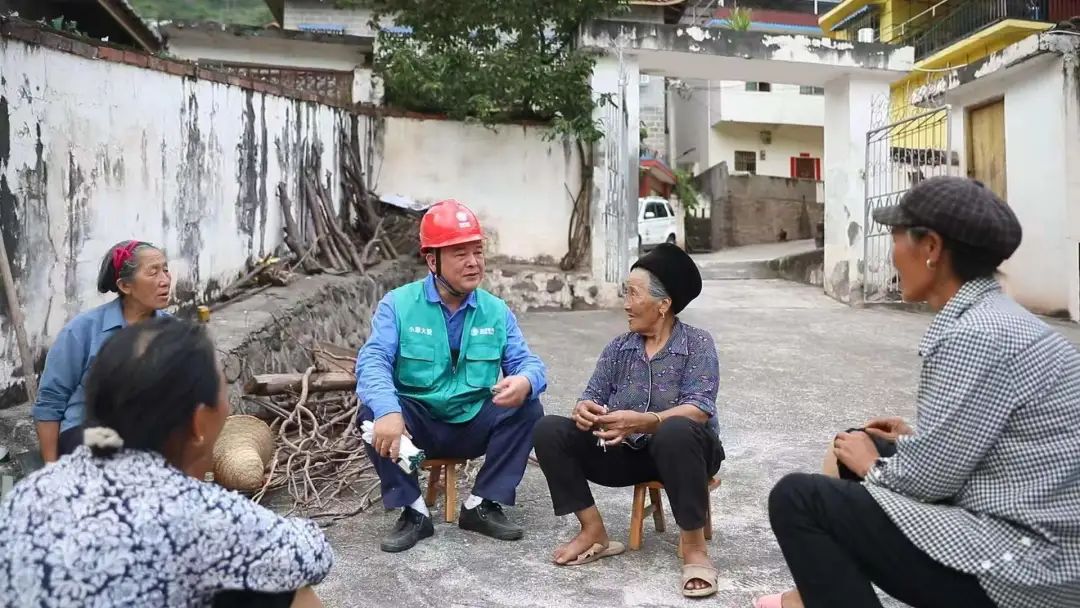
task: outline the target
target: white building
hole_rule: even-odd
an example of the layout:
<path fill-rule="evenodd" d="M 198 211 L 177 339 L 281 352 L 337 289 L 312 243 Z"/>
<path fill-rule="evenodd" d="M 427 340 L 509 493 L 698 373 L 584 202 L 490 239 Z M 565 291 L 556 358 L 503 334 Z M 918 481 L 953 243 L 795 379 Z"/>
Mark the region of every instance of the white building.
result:
<path fill-rule="evenodd" d="M 1038 313 L 1064 315 L 1080 321 L 1080 125 L 1080 38 L 1073 31 L 1050 32 L 1030 37 L 970 65 L 942 74 L 941 79 L 915 92 L 912 101 L 921 105 L 949 104 L 952 148 L 959 157 L 961 173 L 983 182 L 1008 202 L 1020 221 L 1024 232 L 1019 250 L 1002 266 L 1004 288 L 1024 306 Z"/>
<path fill-rule="evenodd" d="M 821 163 L 824 153 L 824 90 L 820 88 L 759 82 L 684 80 L 672 86 L 669 97 L 675 124 L 673 162 L 679 168 L 691 168 L 696 175 L 722 162 L 726 162 L 731 171 L 779 177 L 794 177 L 818 180 L 822 178 Z"/>
<path fill-rule="evenodd" d="M 307 31 L 229 25 L 207 22 L 166 22 L 158 25 L 167 50 L 175 58 L 196 62 L 201 65 L 273 82 L 289 89 L 317 93 L 344 103 L 374 103 L 381 97 L 372 76 L 373 37 L 322 31 L 313 28 Z"/>

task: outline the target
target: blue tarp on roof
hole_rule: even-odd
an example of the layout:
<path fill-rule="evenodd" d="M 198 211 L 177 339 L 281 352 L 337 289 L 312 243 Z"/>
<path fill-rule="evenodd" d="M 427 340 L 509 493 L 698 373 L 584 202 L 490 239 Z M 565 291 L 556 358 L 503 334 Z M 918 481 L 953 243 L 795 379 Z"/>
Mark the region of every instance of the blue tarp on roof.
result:
<path fill-rule="evenodd" d="M 843 29 L 858 19 L 862 17 L 878 10 L 878 6 L 869 4 L 857 10 L 838 22 L 830 31 L 837 31 Z"/>
<path fill-rule="evenodd" d="M 782 33 L 804 34 L 809 35 L 822 36 L 823 32 L 820 27 L 800 25 L 763 22 L 752 22 L 750 26 L 750 31 L 758 31 Z M 713 19 L 706 24 L 707 27 L 723 27 L 727 25 L 727 19 Z"/>

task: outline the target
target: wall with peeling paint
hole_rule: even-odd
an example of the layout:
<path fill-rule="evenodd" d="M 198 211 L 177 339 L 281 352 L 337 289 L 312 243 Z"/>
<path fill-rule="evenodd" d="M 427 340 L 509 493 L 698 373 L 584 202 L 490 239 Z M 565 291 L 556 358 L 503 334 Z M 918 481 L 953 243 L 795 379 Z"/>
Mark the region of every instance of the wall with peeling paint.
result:
<path fill-rule="evenodd" d="M 548 139 L 550 129 L 540 126 L 502 125 L 492 128 L 452 121 L 397 117 L 388 117 L 383 120 L 378 164 L 371 169 L 377 179 L 376 190 L 383 194 L 399 194 L 424 202 L 454 197 L 469 205 L 478 215 L 490 239 L 491 251 L 499 256 L 524 261 L 557 261 L 566 253 L 569 221 L 573 208 L 573 197 L 580 191 L 581 161 L 574 143 L 561 139 Z"/>
<path fill-rule="evenodd" d="M 1077 95 L 1077 84 L 1066 71 L 1061 55 L 1045 54 L 1006 69 L 1007 63 L 985 73 L 993 76 L 962 85 L 949 92 L 948 99 L 956 113 L 953 119 L 954 138 L 961 153 L 961 164 L 965 175 L 970 168 L 967 125 L 965 118 L 970 110 L 998 100 L 1004 100 L 1004 134 L 1007 200 L 1019 219 L 1024 231 L 1022 245 L 1002 267 L 1004 288 L 1019 302 L 1033 311 L 1048 314 L 1067 314 L 1074 296 L 1073 281 L 1078 267 L 1076 238 L 1069 231 L 1069 207 L 1076 204 L 1078 191 L 1070 191 L 1066 140 L 1080 138 L 1075 123 L 1068 125 L 1065 98 Z"/>
<path fill-rule="evenodd" d="M 177 303 L 208 299 L 243 272 L 247 258 L 272 252 L 281 242 L 281 217 L 276 195 L 277 184 L 286 182 L 295 199 L 299 175 L 318 170 L 337 200 L 339 181 L 326 173 L 337 168 L 338 134 L 350 118 L 341 110 L 110 61 L 95 60 L 6 39 L 0 41 L 0 226 L 6 239 L 22 301 L 27 304 L 27 331 L 36 348 L 43 348 L 75 313 L 108 300 L 95 291 L 96 276 L 104 251 L 117 241 L 136 237 L 163 245 L 170 256 Z M 0 320 L 0 388 L 9 383 L 16 356 L 13 329 L 4 314 Z"/>

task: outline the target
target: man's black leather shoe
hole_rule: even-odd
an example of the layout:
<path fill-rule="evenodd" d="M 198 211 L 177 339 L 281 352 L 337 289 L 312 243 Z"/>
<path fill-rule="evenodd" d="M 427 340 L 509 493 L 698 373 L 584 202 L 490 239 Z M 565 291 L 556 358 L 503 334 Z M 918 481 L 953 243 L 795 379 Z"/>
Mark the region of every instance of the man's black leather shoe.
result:
<path fill-rule="evenodd" d="M 396 553 L 412 548 L 419 540 L 433 536 L 434 532 L 432 520 L 429 515 L 424 515 L 406 506 L 394 527 L 381 543 L 381 549 L 386 552 Z"/>
<path fill-rule="evenodd" d="M 495 502 L 485 499 L 474 509 L 466 509 L 463 504 L 458 521 L 460 529 L 473 531 L 500 540 L 512 541 L 523 538 L 524 532 L 523 528 L 509 522 L 502 510 L 502 506 Z"/>

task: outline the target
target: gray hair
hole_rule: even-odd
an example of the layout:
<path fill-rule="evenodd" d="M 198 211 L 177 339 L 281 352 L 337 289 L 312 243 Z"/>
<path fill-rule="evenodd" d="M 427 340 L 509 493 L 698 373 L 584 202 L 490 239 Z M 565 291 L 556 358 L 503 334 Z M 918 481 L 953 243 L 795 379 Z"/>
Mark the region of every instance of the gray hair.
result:
<path fill-rule="evenodd" d="M 108 292 L 119 293 L 117 282 L 123 280 L 128 282 L 132 281 L 139 266 L 137 258 L 140 252 L 149 250 L 162 251 L 157 246 L 147 242 L 139 242 L 132 250 L 131 255 L 121 266 L 118 273 L 112 264 L 114 251 L 127 246 L 130 241 L 123 241 L 110 248 L 103 259 L 98 278 L 98 291 L 103 294 Z"/>
<path fill-rule="evenodd" d="M 643 268 L 638 268 L 648 276 L 649 282 L 649 295 L 657 300 L 671 299 L 665 287 L 653 273 Z"/>

